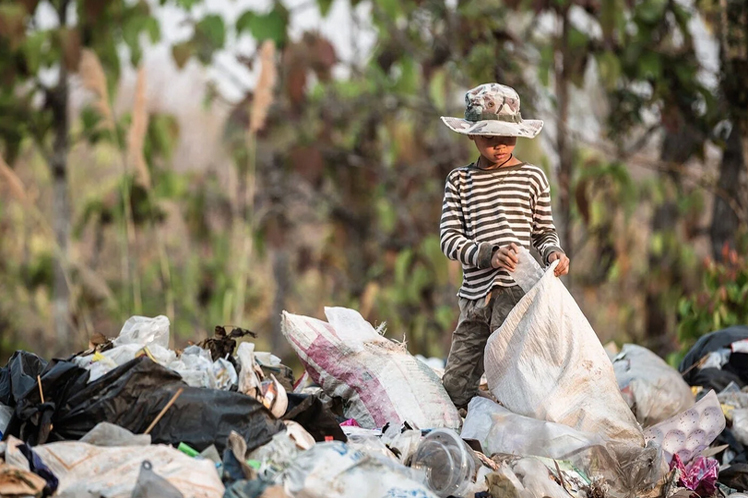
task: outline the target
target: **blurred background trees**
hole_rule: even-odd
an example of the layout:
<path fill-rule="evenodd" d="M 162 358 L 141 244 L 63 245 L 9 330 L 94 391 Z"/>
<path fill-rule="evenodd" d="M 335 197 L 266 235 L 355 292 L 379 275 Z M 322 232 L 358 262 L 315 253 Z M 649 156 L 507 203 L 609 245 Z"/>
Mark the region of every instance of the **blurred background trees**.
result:
<path fill-rule="evenodd" d="M 0 1 L 0 304 L 1 356 L 21 346 L 48 355 L 79 351 L 95 331 L 113 337 L 130 314 L 169 315 L 176 347 L 204 337 L 217 324 L 234 324 L 260 332 L 260 344 L 281 355 L 287 351 L 279 330 L 281 310 L 321 317 L 324 305 L 353 306 L 376 325 L 386 320 L 391 337 L 408 339 L 412 353 L 445 356 L 457 315 L 456 298 L 461 269 L 439 251 L 437 228 L 446 173 L 475 159 L 471 143 L 440 125 L 439 115 L 461 115 L 464 91 L 482 82 L 499 81 L 515 87 L 523 98 L 523 115 L 547 121 L 540 139 L 519 142 L 517 155 L 546 169 L 553 184 L 555 219 L 573 263 L 568 286 L 603 341 L 636 341 L 667 355 L 689 346 L 701 334 L 748 319 L 748 285 L 745 257 L 748 252 L 748 122 L 748 10 L 742 1 L 608 0 L 332 0 L 244 2 L 237 0 Z"/>

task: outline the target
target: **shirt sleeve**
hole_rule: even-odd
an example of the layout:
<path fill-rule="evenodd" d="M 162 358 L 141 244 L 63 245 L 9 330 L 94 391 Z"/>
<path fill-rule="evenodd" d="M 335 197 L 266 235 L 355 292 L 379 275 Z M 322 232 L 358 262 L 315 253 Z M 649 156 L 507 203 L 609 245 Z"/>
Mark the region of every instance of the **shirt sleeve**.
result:
<path fill-rule="evenodd" d="M 440 225 L 440 246 L 443 253 L 450 259 L 459 261 L 466 266 L 482 268 L 490 268 L 493 252 L 499 247 L 488 243 L 478 243 L 465 236 L 465 221 L 461 202 L 459 188 L 452 182 L 451 175 L 446 181 Z"/>
<path fill-rule="evenodd" d="M 551 206 L 550 186 L 545 176 L 540 187 L 540 191 L 536 200 L 533 212 L 532 243 L 541 255 L 544 262 L 548 265 L 548 257 L 554 252 L 564 252 L 561 247 L 559 238 L 553 220 Z"/>

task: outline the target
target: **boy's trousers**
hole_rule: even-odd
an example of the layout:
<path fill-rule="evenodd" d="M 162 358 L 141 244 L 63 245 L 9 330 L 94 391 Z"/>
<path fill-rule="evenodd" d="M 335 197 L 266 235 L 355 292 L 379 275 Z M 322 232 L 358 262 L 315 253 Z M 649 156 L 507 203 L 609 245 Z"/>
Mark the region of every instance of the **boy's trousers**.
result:
<path fill-rule="evenodd" d="M 511 310 L 524 295 L 524 291 L 518 286 L 496 287 L 484 299 L 472 300 L 459 297 L 460 314 L 457 327 L 453 334 L 452 342 L 443 378 L 443 384 L 451 399 L 458 408 L 466 407 L 468 403 L 477 393 L 481 376 L 484 371 L 484 350 L 490 334 L 501 326 Z"/>

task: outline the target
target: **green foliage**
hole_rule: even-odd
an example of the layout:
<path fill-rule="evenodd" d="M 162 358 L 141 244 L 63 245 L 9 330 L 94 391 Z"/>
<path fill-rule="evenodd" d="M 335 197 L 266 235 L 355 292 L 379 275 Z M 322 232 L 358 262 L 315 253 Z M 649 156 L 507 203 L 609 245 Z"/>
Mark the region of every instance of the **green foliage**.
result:
<path fill-rule="evenodd" d="M 704 263 L 705 272 L 702 287 L 698 292 L 681 298 L 678 304 L 678 313 L 679 317 L 678 334 L 683 351 L 687 350 L 704 334 L 734 325 L 748 325 L 748 257 L 726 247 L 723 253 L 723 260 L 719 263 L 708 258 Z"/>
<path fill-rule="evenodd" d="M 246 32 L 250 33 L 257 41 L 262 41 L 268 39 L 275 41 L 276 45 L 281 46 L 285 44 L 287 37 L 287 26 L 289 18 L 289 14 L 286 8 L 278 1 L 272 10 L 266 14 L 259 14 L 251 10 L 247 11 L 238 18 L 236 22 L 236 29 L 239 34 Z"/>

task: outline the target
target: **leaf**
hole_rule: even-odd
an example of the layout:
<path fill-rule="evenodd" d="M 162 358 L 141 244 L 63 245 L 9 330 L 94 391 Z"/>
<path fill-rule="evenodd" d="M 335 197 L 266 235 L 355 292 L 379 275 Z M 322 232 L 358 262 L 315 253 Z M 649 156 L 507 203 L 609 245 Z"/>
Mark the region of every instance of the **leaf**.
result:
<path fill-rule="evenodd" d="M 236 29 L 238 34 L 247 31 L 258 41 L 263 41 L 267 39 L 274 40 L 279 47 L 284 45 L 286 40 L 286 31 L 288 20 L 288 12 L 281 4 L 276 4 L 275 8 L 265 15 L 260 15 L 253 11 L 248 11 L 241 15 L 236 23 Z"/>
<path fill-rule="evenodd" d="M 39 31 L 33 33 L 26 37 L 22 48 L 28 69 L 30 73 L 35 74 L 40 70 L 42 63 L 43 49 L 50 33 L 46 31 Z"/>
<path fill-rule="evenodd" d="M 392 234 L 396 226 L 397 220 L 397 215 L 396 211 L 387 198 L 379 198 L 376 203 L 376 208 L 378 224 L 379 229 L 385 234 Z"/>
<path fill-rule="evenodd" d="M 335 0 L 317 0 L 317 3 L 322 17 L 326 17 L 328 14 L 334 1 Z"/>
<path fill-rule="evenodd" d="M 600 26 L 602 30 L 604 39 L 610 42 L 613 38 L 614 31 L 617 25 L 617 19 L 619 15 L 619 9 L 617 4 L 617 0 L 602 0 L 601 4 L 600 19 Z"/>
<path fill-rule="evenodd" d="M 177 5 L 184 8 L 188 10 L 192 8 L 191 7 L 199 2 L 199 0 L 176 0 Z"/>
<path fill-rule="evenodd" d="M 25 9 L 28 14 L 34 14 L 35 11 L 39 3 L 39 0 L 16 0 L 16 2 L 22 5 Z"/>
<path fill-rule="evenodd" d="M 400 0 L 376 0 L 375 2 L 390 19 L 396 20 L 401 11 L 401 7 Z"/>
<path fill-rule="evenodd" d="M 21 44 L 25 36 L 25 29 L 26 11 L 23 5 L 11 3 L 4 3 L 0 5 L 0 37 L 8 39 L 13 50 L 17 49 Z"/>
<path fill-rule="evenodd" d="M 194 53 L 194 46 L 191 41 L 187 41 L 177 44 L 173 45 L 172 50 L 172 56 L 176 64 L 179 69 L 183 69 L 189 59 Z"/>
<path fill-rule="evenodd" d="M 196 28 L 196 34 L 199 33 L 204 41 L 207 41 L 215 49 L 223 47 L 225 40 L 225 26 L 223 20 L 219 15 L 212 14 L 206 16 L 197 23 Z"/>
<path fill-rule="evenodd" d="M 659 55 L 652 51 L 647 51 L 640 55 L 638 62 L 638 73 L 640 78 L 659 80 L 662 76 L 662 70 L 661 61 Z"/>
<path fill-rule="evenodd" d="M 596 59 L 598 66 L 598 70 L 602 81 L 607 90 L 612 90 L 616 88 L 622 73 L 620 61 L 616 55 L 611 51 L 605 51 L 597 55 Z"/>
<path fill-rule="evenodd" d="M 397 256 L 395 263 L 395 270 L 394 272 L 395 282 L 397 286 L 402 286 L 406 284 L 410 265 L 413 258 L 413 252 L 409 249 L 403 249 Z"/>
<path fill-rule="evenodd" d="M 663 19 L 665 8 L 669 0 L 647 0 L 639 3 L 637 6 L 636 12 L 639 18 L 649 24 L 658 24 L 665 19 Z"/>

